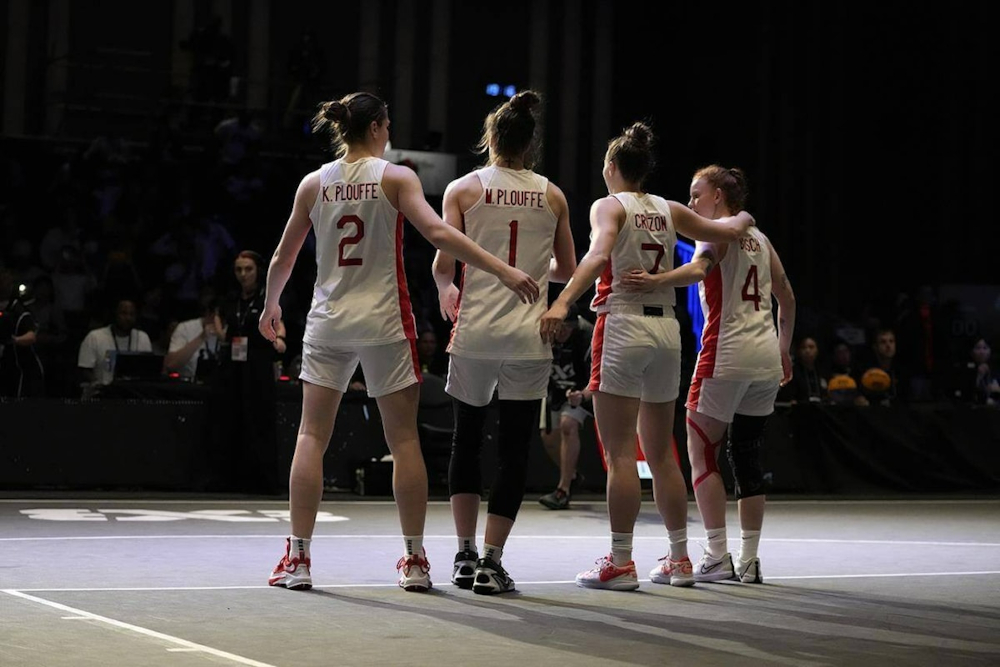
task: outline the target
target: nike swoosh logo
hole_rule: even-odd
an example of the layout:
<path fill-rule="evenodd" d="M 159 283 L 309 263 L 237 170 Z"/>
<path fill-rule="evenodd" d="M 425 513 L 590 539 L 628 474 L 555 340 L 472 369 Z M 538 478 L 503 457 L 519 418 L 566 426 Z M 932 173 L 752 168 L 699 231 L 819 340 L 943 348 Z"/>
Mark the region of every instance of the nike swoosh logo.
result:
<path fill-rule="evenodd" d="M 722 561 L 719 561 L 710 566 L 704 567 L 702 569 L 703 572 L 710 572 L 718 568 L 722 563 Z"/>

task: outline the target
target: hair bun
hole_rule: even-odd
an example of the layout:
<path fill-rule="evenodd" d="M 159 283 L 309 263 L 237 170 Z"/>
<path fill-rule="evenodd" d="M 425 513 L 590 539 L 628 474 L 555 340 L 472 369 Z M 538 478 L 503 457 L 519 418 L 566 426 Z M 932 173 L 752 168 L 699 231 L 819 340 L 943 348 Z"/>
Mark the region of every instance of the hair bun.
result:
<path fill-rule="evenodd" d="M 528 112 L 540 103 L 540 97 L 536 92 L 531 90 L 525 90 L 517 93 L 509 99 L 509 104 L 512 109 L 519 112 Z"/>
<path fill-rule="evenodd" d="M 638 147 L 645 148 L 649 146 L 653 143 L 653 134 L 651 128 L 646 124 L 642 122 L 636 122 L 626 129 L 625 134 L 626 138 L 635 143 Z"/>

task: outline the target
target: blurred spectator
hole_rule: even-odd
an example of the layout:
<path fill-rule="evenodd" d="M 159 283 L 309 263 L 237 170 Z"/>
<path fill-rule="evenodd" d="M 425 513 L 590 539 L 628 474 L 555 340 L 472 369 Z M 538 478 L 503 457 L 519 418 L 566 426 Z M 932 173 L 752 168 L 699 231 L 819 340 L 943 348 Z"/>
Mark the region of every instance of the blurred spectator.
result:
<path fill-rule="evenodd" d="M 225 168 L 233 168 L 254 157 L 258 151 L 263 133 L 258 123 L 252 118 L 250 110 L 243 108 L 238 114 L 226 118 L 219 122 L 214 129 L 214 135 L 218 145 L 218 160 Z"/>
<path fill-rule="evenodd" d="M 164 363 L 167 372 L 177 372 L 180 378 L 189 381 L 210 376 L 217 366 L 222 339 L 221 334 L 223 328 L 218 305 L 213 297 L 203 302 L 200 316 L 179 322 L 172 332 L 169 344 L 169 350 Z"/>
<path fill-rule="evenodd" d="M 921 285 L 913 295 L 901 295 L 894 328 L 900 335 L 899 361 L 910 371 L 908 392 L 910 400 L 921 402 L 932 400 L 940 395 L 935 385 L 940 383 L 940 366 L 943 361 L 947 366 L 947 332 L 943 331 L 935 291 L 930 285 Z"/>
<path fill-rule="evenodd" d="M 594 327 L 579 315 L 579 307 L 574 303 L 556 334 L 553 344 L 553 357 L 544 414 L 545 422 L 540 429 L 541 440 L 546 453 L 559 469 L 559 478 L 553 491 L 538 498 L 541 505 L 554 510 L 568 509 L 574 492 L 578 489 L 583 479 L 577 470 L 580 448 L 580 430 L 588 418 L 592 416 L 592 394 L 587 387 L 590 377 L 590 354 Z"/>
<path fill-rule="evenodd" d="M 76 350 L 70 345 L 64 316 L 61 310 L 54 302 L 54 289 L 51 277 L 44 275 L 36 279 L 32 285 L 34 300 L 31 306 L 31 312 L 37 326 L 35 347 L 45 372 L 45 394 L 49 396 L 67 397 L 73 395 L 70 389 L 75 374 Z"/>
<path fill-rule="evenodd" d="M 422 373 L 429 373 L 443 378 L 447 375 L 447 360 L 441 355 L 435 330 L 425 325 L 420 328 L 416 344 L 420 367 Z"/>
<path fill-rule="evenodd" d="M 827 385 L 827 376 L 819 362 L 819 347 L 816 339 L 810 336 L 805 336 L 799 342 L 796 348 L 793 364 L 793 376 L 791 382 L 779 391 L 778 400 L 794 403 L 801 403 L 812 402 L 816 403 L 825 402 L 828 398 Z"/>
<path fill-rule="evenodd" d="M 44 396 L 44 372 L 42 364 L 35 350 L 37 326 L 29 309 L 32 301 L 29 289 L 26 285 L 14 281 L 12 273 L 7 269 L 0 269 L 0 397 L 23 398 Z"/>
<path fill-rule="evenodd" d="M 82 256 L 82 233 L 77 212 L 71 208 L 66 208 L 58 219 L 58 224 L 49 227 L 41 241 L 39 251 L 41 263 L 46 270 L 55 271 L 67 247 L 75 248 Z"/>
<path fill-rule="evenodd" d="M 906 370 L 897 359 L 897 343 L 894 329 L 883 327 L 876 330 L 872 345 L 872 353 L 861 375 L 859 385 L 862 400 L 858 403 L 863 405 L 876 404 L 884 406 L 899 405 L 906 401 L 909 378 Z"/>
<path fill-rule="evenodd" d="M 74 245 L 65 245 L 59 260 L 51 276 L 54 289 L 54 303 L 63 313 L 70 337 L 86 332 L 90 317 L 89 308 L 91 304 L 91 297 L 98 285 L 97 279 L 85 264 L 81 251 Z"/>
<path fill-rule="evenodd" d="M 284 324 L 280 321 L 276 329 L 279 336 L 273 343 L 262 336 L 258 326 L 264 303 L 267 266 L 262 256 L 253 251 L 244 250 L 237 255 L 232 265 L 238 287 L 220 301 L 223 345 L 219 349 L 220 365 L 213 387 L 213 398 L 209 409 L 214 416 L 214 427 L 210 436 L 213 478 L 211 489 L 257 493 L 277 493 L 281 488 L 275 463 L 277 456 L 276 412 L 277 408 L 276 363 L 286 350 Z"/>
<path fill-rule="evenodd" d="M 974 342 L 970 350 L 968 361 L 963 364 L 958 376 L 954 392 L 955 398 L 960 401 L 977 405 L 1000 406 L 1000 373 L 991 363 L 991 347 L 988 341 L 983 337 L 978 337 Z"/>
<path fill-rule="evenodd" d="M 91 330 L 86 336 L 80 346 L 77 364 L 84 398 L 90 397 L 98 386 L 110 384 L 113 380 L 115 359 L 118 352 L 152 352 L 151 340 L 146 332 L 135 328 L 137 310 L 135 302 L 123 298 L 116 304 L 114 319 L 110 325 Z"/>
<path fill-rule="evenodd" d="M 133 260 L 133 250 L 128 244 L 118 243 L 108 250 L 104 265 L 103 274 L 99 282 L 99 288 L 105 303 L 117 303 L 120 299 L 136 297 L 142 293 L 143 289 L 138 270 Z"/>
<path fill-rule="evenodd" d="M 47 275 L 40 275 L 32 284 L 34 301 L 31 305 L 31 311 L 37 325 L 37 331 L 38 339 L 36 344 L 40 350 L 60 345 L 67 340 L 67 336 L 65 318 L 61 308 L 55 302 L 55 294 L 54 285 L 51 277 Z"/>

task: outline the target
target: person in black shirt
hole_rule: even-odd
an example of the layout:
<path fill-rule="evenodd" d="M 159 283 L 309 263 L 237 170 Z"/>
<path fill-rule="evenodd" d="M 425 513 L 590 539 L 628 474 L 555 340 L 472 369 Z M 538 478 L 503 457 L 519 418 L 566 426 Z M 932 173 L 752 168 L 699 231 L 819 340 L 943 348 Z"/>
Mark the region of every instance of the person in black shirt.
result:
<path fill-rule="evenodd" d="M 223 343 L 219 351 L 219 367 L 213 389 L 215 453 L 217 467 L 212 471 L 213 487 L 222 490 L 272 494 L 282 492 L 277 476 L 278 466 L 276 419 L 276 363 L 286 350 L 284 323 L 279 321 L 275 342 L 269 341 L 259 333 L 258 321 L 264 305 L 266 264 L 258 253 L 244 249 L 234 260 L 234 273 L 240 289 L 229 294 L 221 303 L 222 337 Z"/>
<path fill-rule="evenodd" d="M 539 499 L 540 504 L 550 509 L 568 509 L 573 492 L 583 480 L 577 469 L 580 447 L 580 428 L 592 414 L 589 410 L 591 403 L 591 393 L 587 388 L 590 371 L 590 351 L 593 327 L 580 317 L 578 307 L 574 304 L 557 334 L 553 346 L 553 361 L 546 404 L 548 409 L 543 413 L 547 422 L 541 425 L 541 437 L 547 453 L 560 469 L 560 478 L 555 490 Z"/>
<path fill-rule="evenodd" d="M 22 398 L 29 397 L 38 397 L 44 395 L 44 373 L 42 365 L 34 347 L 36 339 L 37 326 L 28 308 L 30 301 L 27 290 L 24 285 L 15 285 L 11 273 L 4 268 L 0 273 L 0 397 Z"/>
<path fill-rule="evenodd" d="M 793 380 L 779 390 L 778 400 L 794 403 L 824 403 L 828 401 L 827 380 L 819 364 L 819 347 L 816 339 L 810 336 L 805 336 L 798 343 L 793 364 Z"/>

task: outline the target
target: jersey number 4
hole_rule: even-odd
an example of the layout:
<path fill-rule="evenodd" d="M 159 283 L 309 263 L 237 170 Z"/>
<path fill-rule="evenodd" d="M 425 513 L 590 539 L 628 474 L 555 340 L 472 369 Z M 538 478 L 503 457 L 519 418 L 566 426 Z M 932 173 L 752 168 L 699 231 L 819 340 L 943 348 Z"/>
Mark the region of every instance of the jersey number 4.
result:
<path fill-rule="evenodd" d="M 361 266 L 363 261 L 361 257 L 355 257 L 347 258 L 344 254 L 346 246 L 355 245 L 359 243 L 364 237 L 364 221 L 355 215 L 345 215 L 338 220 L 336 227 L 341 230 L 347 225 L 352 223 L 355 227 L 355 233 L 351 236 L 345 236 L 339 241 L 338 266 Z"/>
<path fill-rule="evenodd" d="M 741 291 L 742 301 L 750 301 L 754 303 L 754 310 L 759 312 L 760 308 L 761 297 L 758 284 L 758 277 L 757 266 L 751 265 L 749 269 Z"/>

